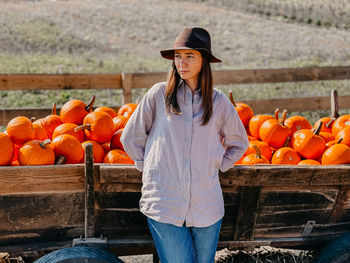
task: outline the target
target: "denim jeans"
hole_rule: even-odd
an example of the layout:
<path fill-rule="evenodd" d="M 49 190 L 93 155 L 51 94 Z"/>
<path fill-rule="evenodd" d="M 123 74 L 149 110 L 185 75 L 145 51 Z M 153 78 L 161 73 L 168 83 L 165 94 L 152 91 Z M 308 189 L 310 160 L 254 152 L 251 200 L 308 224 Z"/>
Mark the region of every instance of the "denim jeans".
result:
<path fill-rule="evenodd" d="M 161 223 L 151 219 L 147 218 L 149 228 L 153 238 L 154 243 L 156 247 L 159 259 L 161 263 L 213 263 L 217 246 L 222 221 L 221 219 L 213 225 L 206 227 L 184 227 L 186 226 L 179 227 L 171 224 Z"/>

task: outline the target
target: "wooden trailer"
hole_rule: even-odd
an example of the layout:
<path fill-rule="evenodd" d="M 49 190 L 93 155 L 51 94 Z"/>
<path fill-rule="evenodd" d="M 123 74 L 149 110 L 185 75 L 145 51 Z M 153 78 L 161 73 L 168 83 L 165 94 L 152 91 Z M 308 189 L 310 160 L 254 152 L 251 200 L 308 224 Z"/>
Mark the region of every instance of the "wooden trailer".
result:
<path fill-rule="evenodd" d="M 120 165 L 94 164 L 92 160 L 91 148 L 87 147 L 85 164 L 53 166 L 19 167 L 0 167 L 0 252 L 10 252 L 13 257 L 20 256 L 30 262 L 53 251 L 74 246 L 89 246 L 102 248 L 117 256 L 156 253 L 147 226 L 145 217 L 139 212 L 139 203 L 141 184 L 141 175 L 133 165 Z M 350 165 L 326 166 L 285 166 L 259 165 L 257 166 L 235 166 L 220 175 L 225 204 L 225 210 L 219 242 L 218 249 L 227 247 L 245 249 L 263 246 L 310 249 L 319 248 L 339 235 L 350 232 Z M 139 73 L 137 74 L 90 74 L 42 75 L 0 74 L 0 90 L 23 89 L 92 89 L 121 88 L 124 93 L 124 103 L 131 101 L 131 89 L 148 87 L 164 77 L 166 73 Z M 350 67 L 328 67 L 324 68 L 274 69 L 219 71 L 213 73 L 217 84 L 232 84 L 350 79 Z M 290 111 L 329 109 L 329 97 L 273 99 L 261 101 L 244 101 L 253 107 L 255 113 L 272 112 L 277 107 L 286 108 Z M 19 115 L 42 117 L 50 113 L 50 109 L 2 109 L 0 113 L 0 125 L 4 126 L 12 118 Z M 339 97 L 339 108 L 350 108 L 350 96 Z"/>

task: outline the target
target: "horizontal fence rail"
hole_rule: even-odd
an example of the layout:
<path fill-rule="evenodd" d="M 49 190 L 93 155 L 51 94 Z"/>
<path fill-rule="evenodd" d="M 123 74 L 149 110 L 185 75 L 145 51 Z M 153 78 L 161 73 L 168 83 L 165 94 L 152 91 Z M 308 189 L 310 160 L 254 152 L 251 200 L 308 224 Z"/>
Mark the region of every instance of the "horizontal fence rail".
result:
<path fill-rule="evenodd" d="M 155 83 L 166 80 L 167 73 L 163 72 L 155 72 L 153 73 L 127 73 L 105 74 L 0 74 L 0 90 L 56 90 L 79 89 L 121 89 L 123 92 L 123 104 L 132 102 L 132 89 L 149 88 Z M 249 84 L 295 82 L 332 80 L 341 80 L 350 79 L 350 66 L 342 66 L 340 67 L 319 67 L 297 68 L 263 69 L 231 70 L 219 70 L 213 72 L 214 78 L 214 85 Z M 241 101 L 250 104 L 256 113 L 263 113 L 272 112 L 277 107 L 283 108 L 289 111 L 326 110 L 330 108 L 330 101 L 329 97 L 313 97 L 309 98 L 291 98 L 281 99 L 281 98 L 262 100 L 251 100 Z M 32 117 L 40 118 L 50 114 L 51 109 L 46 108 L 44 109 L 0 109 L 0 125 L 4 126 L 14 117 L 21 115 Z M 339 99 L 339 108 L 350 108 L 350 96 L 341 96 Z"/>

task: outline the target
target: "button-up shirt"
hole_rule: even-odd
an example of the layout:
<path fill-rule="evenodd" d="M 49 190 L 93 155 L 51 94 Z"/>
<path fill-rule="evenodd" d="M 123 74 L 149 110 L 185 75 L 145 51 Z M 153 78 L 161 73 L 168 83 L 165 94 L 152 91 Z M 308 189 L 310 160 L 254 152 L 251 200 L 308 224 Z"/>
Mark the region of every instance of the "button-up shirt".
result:
<path fill-rule="evenodd" d="M 186 226 L 205 227 L 213 224 L 224 216 L 224 204 L 222 192 L 218 176 L 219 169 L 223 172 L 227 171 L 244 153 L 248 145 L 247 133 L 234 107 L 222 91 L 213 89 L 213 114 L 206 126 L 201 126 L 203 110 L 201 96 L 199 91 L 192 92 L 185 82 L 181 80 L 177 93 L 177 99 L 182 114 L 167 113 L 165 109 L 165 82 L 156 84 L 146 93 L 129 120 L 122 134 L 121 141 L 125 150 L 134 161 L 137 169 L 142 172 L 142 195 L 140 201 L 140 211 L 147 216 L 160 222 L 181 226 L 185 223 Z"/>

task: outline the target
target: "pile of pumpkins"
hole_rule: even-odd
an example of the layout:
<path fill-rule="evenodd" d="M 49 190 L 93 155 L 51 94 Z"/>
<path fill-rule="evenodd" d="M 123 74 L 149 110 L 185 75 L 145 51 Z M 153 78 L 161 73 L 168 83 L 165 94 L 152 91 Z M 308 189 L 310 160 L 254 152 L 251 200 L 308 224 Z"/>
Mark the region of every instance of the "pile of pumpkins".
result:
<path fill-rule="evenodd" d="M 291 116 L 287 118 L 287 110 L 282 111 L 281 119 L 277 108 L 274 116 L 262 114 L 255 115 L 251 107 L 244 103 L 235 103 L 230 90 L 230 98 L 231 102 L 235 107 L 243 124 L 247 131 L 249 142 L 249 146 L 243 157 L 234 164 L 247 165 L 261 164 L 292 165 L 327 165 L 350 164 L 350 115 L 337 116 L 337 113 L 332 114 L 333 116 L 320 118 L 312 126 L 307 119 L 301 116 Z"/>
<path fill-rule="evenodd" d="M 92 110 L 95 99 L 94 95 L 90 102 L 86 104 L 80 100 L 71 100 L 65 103 L 57 116 L 55 104 L 52 110 L 52 114 L 37 120 L 22 116 L 15 117 L 8 123 L 6 133 L 0 133 L 0 165 L 44 165 L 84 163 L 84 150 L 87 143 L 93 143 L 93 155 L 95 163 L 110 163 L 133 164 L 133 160 L 126 154 L 120 141 L 120 137 L 127 122 L 137 106 L 133 103 L 124 104 L 117 112 L 109 107 L 98 107 Z M 249 140 L 249 146 L 243 157 L 234 164 L 245 165 L 264 164 L 311 165 L 350 164 L 350 115 L 323 117 L 312 126 L 307 119 L 301 116 L 291 116 L 287 118 L 287 110 L 283 111 L 280 118 L 279 109 L 275 110 L 275 116 L 262 114 L 255 115 L 251 107 L 244 103 L 235 103 L 230 90 L 230 100 L 235 107 L 242 122 L 246 129 Z"/>
<path fill-rule="evenodd" d="M 82 100 L 71 100 L 65 103 L 62 107 L 58 116 L 56 113 L 56 107 L 54 103 L 52 114 L 37 120 L 22 116 L 16 117 L 9 121 L 6 128 L 6 132 L 0 134 L 0 165 L 10 165 L 14 166 L 35 165 L 71 164 L 84 163 L 84 151 L 87 143 L 92 143 L 93 147 L 93 157 L 95 163 L 113 163 L 134 164 L 133 160 L 126 154 L 120 141 L 120 137 L 127 122 L 137 105 L 133 103 L 124 104 L 117 112 L 109 107 L 98 107 L 92 110 L 95 99 L 94 95 L 89 104 L 85 104 Z"/>

